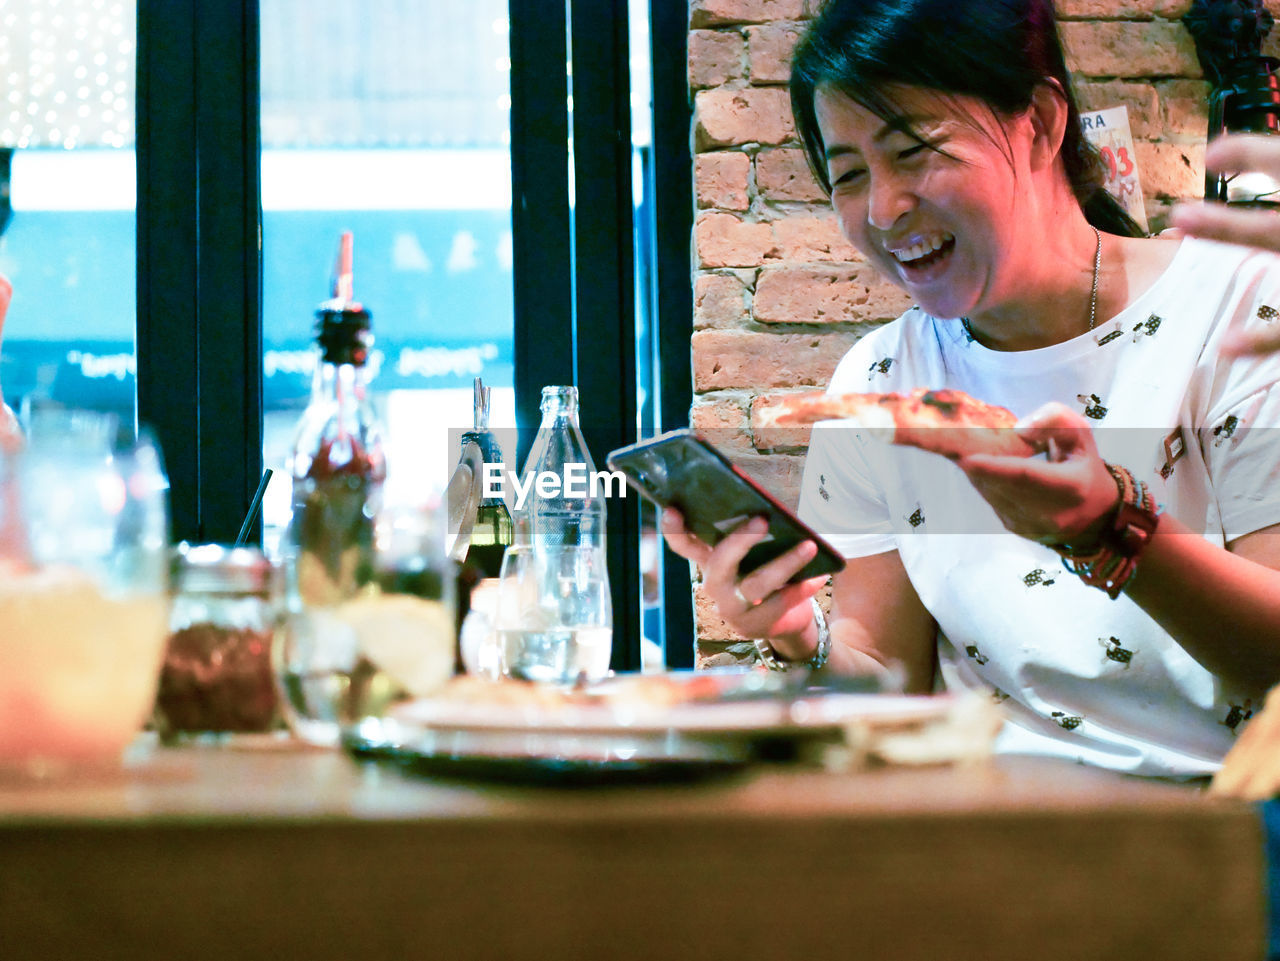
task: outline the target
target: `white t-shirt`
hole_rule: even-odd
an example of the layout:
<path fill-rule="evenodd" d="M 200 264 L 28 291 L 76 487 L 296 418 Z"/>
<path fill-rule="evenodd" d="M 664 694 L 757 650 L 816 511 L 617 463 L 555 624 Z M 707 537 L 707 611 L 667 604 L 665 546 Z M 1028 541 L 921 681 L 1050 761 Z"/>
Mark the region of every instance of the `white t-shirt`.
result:
<path fill-rule="evenodd" d="M 1059 755 L 1113 769 L 1150 775 L 1189 776 L 1212 774 L 1255 705 L 1218 681 L 1124 594 L 1115 600 L 1068 573 L 1054 551 L 1009 533 L 955 465 L 937 455 L 883 443 L 867 432 L 829 421 L 814 428 L 805 470 L 799 514 L 849 558 L 897 550 L 918 596 L 938 623 L 941 676 L 947 688 L 989 692 L 1004 703 L 1009 719 L 996 745 L 1001 752 Z M 1280 521 L 1280 390 L 1280 356 L 1228 361 L 1216 349 L 1227 330 L 1280 323 L 1280 257 L 1200 240 L 1185 240 L 1158 281 L 1119 314 L 1090 332 L 1051 347 L 1019 352 L 994 352 L 968 337 L 960 321 L 935 319 L 916 308 L 864 338 L 841 360 L 828 389 L 833 392 L 904 391 L 918 387 L 957 388 L 1023 416 L 1052 400 L 1065 403 L 1091 420 L 1102 458 L 1125 466 L 1146 483 L 1161 509 L 1217 545 Z"/>

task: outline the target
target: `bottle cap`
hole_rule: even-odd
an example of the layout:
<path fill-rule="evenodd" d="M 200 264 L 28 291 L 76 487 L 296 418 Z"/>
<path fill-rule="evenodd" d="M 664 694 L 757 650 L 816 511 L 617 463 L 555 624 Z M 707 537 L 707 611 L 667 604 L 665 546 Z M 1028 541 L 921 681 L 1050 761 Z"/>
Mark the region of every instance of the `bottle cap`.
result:
<path fill-rule="evenodd" d="M 325 362 L 361 366 L 366 362 L 373 341 L 370 312 L 354 298 L 353 263 L 353 235 L 349 230 L 341 235 L 339 252 L 336 259 L 330 299 L 321 303 L 317 310 L 317 338 Z"/>

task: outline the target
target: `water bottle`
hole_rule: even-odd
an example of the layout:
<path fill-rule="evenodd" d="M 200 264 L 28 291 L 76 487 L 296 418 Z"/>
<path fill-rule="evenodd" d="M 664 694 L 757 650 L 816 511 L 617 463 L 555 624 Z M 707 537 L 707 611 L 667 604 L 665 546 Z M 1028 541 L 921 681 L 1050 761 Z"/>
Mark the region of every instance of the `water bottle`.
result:
<path fill-rule="evenodd" d="M 602 677 L 608 672 L 612 638 L 611 602 L 605 552 L 606 490 L 597 475 L 579 426 L 577 389 L 570 386 L 547 386 L 542 392 L 542 421 L 517 488 L 514 516 L 517 544 L 527 548 L 527 553 L 508 551 L 499 589 L 504 616 L 499 626 L 504 674 L 528 680 L 567 683 Z M 510 595 L 518 591 L 520 600 L 513 606 Z"/>

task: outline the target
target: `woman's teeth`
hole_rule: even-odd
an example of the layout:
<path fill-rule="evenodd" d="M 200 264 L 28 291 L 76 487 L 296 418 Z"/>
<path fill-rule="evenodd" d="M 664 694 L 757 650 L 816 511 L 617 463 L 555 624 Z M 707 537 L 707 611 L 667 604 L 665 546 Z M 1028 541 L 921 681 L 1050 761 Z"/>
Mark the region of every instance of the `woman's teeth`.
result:
<path fill-rule="evenodd" d="M 940 235 L 902 250 L 895 250 L 891 252 L 900 263 L 908 264 L 921 259 L 939 250 L 955 238 L 948 235 Z"/>
<path fill-rule="evenodd" d="M 955 237 L 949 234 L 943 234 L 903 249 L 890 251 L 903 269 L 915 273 L 932 267 L 948 255 L 955 245 Z"/>

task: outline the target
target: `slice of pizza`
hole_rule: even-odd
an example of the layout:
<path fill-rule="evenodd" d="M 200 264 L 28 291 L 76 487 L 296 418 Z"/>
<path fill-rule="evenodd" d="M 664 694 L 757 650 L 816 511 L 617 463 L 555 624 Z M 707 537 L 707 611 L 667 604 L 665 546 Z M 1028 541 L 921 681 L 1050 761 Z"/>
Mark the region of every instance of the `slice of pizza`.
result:
<path fill-rule="evenodd" d="M 960 390 L 948 389 L 931 390 L 922 388 L 908 393 L 860 393 L 834 394 L 819 392 L 789 395 L 778 399 L 760 411 L 763 426 L 787 426 L 811 424 L 825 420 L 842 420 L 867 429 L 891 443 L 916 447 L 954 459 L 977 453 L 1011 456 L 1033 456 L 1039 450 L 1012 430 L 1018 418 L 1006 408 L 985 403 Z"/>

